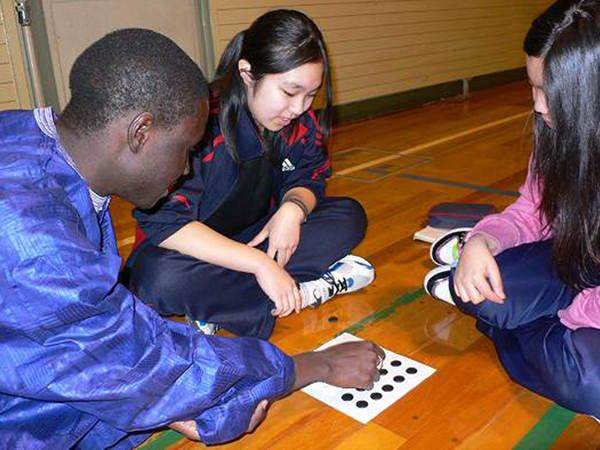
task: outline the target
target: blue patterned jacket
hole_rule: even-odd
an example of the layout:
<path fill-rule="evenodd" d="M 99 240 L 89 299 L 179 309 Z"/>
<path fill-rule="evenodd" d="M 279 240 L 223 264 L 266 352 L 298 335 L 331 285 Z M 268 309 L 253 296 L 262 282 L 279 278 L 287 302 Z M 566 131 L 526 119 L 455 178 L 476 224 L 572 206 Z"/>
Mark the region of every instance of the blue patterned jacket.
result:
<path fill-rule="evenodd" d="M 134 297 L 118 280 L 121 264 L 107 203 L 99 213 L 94 210 L 88 186 L 69 162 L 57 139 L 50 110 L 36 110 L 35 114 L 30 111 L 7 111 L 0 114 L 0 448 L 30 449 L 43 448 L 131 448 L 143 441 L 152 430 L 178 420 L 195 419 L 203 441 L 208 444 L 230 440 L 243 433 L 258 402 L 264 398 L 273 399 L 289 392 L 294 380 L 293 361 L 269 343 L 249 338 L 233 339 L 203 336 L 186 325 L 164 320 Z"/>

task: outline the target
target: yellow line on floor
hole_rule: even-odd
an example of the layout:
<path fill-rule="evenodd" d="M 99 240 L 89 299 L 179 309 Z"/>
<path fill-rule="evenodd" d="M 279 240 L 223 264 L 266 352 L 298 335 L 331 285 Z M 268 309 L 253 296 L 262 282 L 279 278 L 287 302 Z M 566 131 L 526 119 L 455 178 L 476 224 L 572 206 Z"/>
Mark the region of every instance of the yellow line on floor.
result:
<path fill-rule="evenodd" d="M 122 239 L 117 242 L 117 247 L 120 248 L 134 243 L 135 241 L 135 237 L 133 236 L 130 237 Z"/>
<path fill-rule="evenodd" d="M 412 147 L 394 154 L 375 159 L 352 167 L 341 170 L 335 172 L 333 176 L 340 175 L 346 175 L 368 168 L 396 159 L 402 156 L 408 155 L 429 148 L 466 136 L 516 120 L 527 116 L 531 114 L 531 111 L 527 111 L 499 120 L 476 127 L 432 141 Z"/>

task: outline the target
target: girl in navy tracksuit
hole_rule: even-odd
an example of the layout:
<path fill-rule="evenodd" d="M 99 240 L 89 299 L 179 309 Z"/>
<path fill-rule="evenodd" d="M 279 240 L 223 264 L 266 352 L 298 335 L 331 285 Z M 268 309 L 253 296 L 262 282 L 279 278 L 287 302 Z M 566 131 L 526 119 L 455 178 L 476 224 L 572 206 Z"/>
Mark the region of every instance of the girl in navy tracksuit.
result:
<path fill-rule="evenodd" d="M 205 137 L 191 155 L 191 173 L 155 208 L 133 213 L 139 222 L 137 245 L 130 259 L 131 274 L 130 285 L 139 297 L 165 314 L 185 315 L 197 324 L 219 325 L 237 334 L 267 338 L 271 335 L 275 319 L 308 306 L 316 306 L 335 295 L 359 289 L 373 280 L 374 270 L 364 259 L 348 254 L 363 238 L 367 223 L 363 208 L 354 199 L 324 197 L 325 179 L 331 172 L 326 147 L 331 124 L 331 85 L 328 58 L 320 31 L 308 17 L 296 11 L 279 10 L 266 13 L 233 39 L 223 54 L 212 85 L 213 107 Z M 324 81 L 326 103 L 318 118 L 310 107 Z M 203 332 L 214 330 L 203 326 Z"/>

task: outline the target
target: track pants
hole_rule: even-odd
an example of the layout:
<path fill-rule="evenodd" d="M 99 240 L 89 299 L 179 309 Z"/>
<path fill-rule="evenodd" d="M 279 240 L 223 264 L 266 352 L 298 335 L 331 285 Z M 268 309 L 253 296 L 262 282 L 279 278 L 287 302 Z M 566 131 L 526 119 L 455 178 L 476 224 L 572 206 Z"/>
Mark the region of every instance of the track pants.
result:
<path fill-rule="evenodd" d="M 600 330 L 591 328 L 569 329 L 560 322 L 557 313 L 571 304 L 576 293 L 559 279 L 551 258 L 551 241 L 543 241 L 523 245 L 504 251 L 496 257 L 502 276 L 506 297 L 504 304 L 500 305 L 486 300 L 478 305 L 463 302 L 455 295 L 452 282 L 454 268 L 451 277 L 451 292 L 459 309 L 476 318 L 478 329 L 493 341 L 502 364 L 513 380 L 531 390 L 554 401 L 567 408 L 580 413 L 600 417 Z"/>
<path fill-rule="evenodd" d="M 238 335 L 268 339 L 274 330 L 275 318 L 271 314 L 274 304 L 261 289 L 253 274 L 234 271 L 202 261 L 178 252 L 153 246 L 146 246 L 132 254 L 129 264 L 131 268 L 129 284 L 131 289 L 140 299 L 156 308 L 159 313 L 166 315 L 185 315 L 195 319 L 218 324 L 227 330 Z M 350 198 L 329 197 L 322 200 L 303 225 L 298 247 L 284 269 L 298 282 L 319 278 L 330 265 L 350 253 L 364 237 L 367 221 L 364 210 L 358 202 Z M 258 233 L 268 218 L 241 233 L 238 241 L 247 242 Z M 265 252 L 269 244 L 266 240 L 259 248 Z"/>

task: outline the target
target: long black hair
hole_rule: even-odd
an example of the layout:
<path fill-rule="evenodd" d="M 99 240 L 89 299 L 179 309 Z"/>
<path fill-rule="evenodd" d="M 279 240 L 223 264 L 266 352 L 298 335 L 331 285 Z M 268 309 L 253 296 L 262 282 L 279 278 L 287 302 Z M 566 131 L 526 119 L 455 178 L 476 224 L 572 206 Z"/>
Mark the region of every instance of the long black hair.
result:
<path fill-rule="evenodd" d="M 238 69 L 238 61 L 243 58 L 251 64 L 250 74 L 255 82 L 259 83 L 265 75 L 285 73 L 307 63 L 321 62 L 323 66 L 325 95 L 325 104 L 318 117 L 323 137 L 323 142 L 327 143 L 330 134 L 332 117 L 332 90 L 329 60 L 323 37 L 318 27 L 309 17 L 298 11 L 281 9 L 268 12 L 254 21 L 248 29 L 237 34 L 227 46 L 217 67 L 215 80 L 211 84 L 211 90 L 220 100 L 220 108 L 219 121 L 228 151 L 234 160 L 238 160 L 235 129 L 241 114 L 247 106 L 247 89 Z M 276 143 L 287 138 L 288 134 L 292 132 L 296 124 L 296 120 L 279 132 L 271 132 L 265 129 L 263 133 L 271 160 L 277 160 L 279 156 L 272 153 L 276 147 Z"/>
<path fill-rule="evenodd" d="M 534 128 L 534 149 L 532 167 L 534 175 L 541 188 L 540 214 L 544 214 L 553 236 L 553 257 L 562 280 L 577 289 L 596 286 L 600 281 L 600 27 L 598 21 L 600 2 L 588 0 L 570 1 L 560 0 L 551 6 L 533 22 L 524 42 L 524 50 L 529 56 L 542 58 L 543 76 L 543 88 L 546 95 L 552 126 L 546 126 L 541 117 L 536 117 Z"/>

